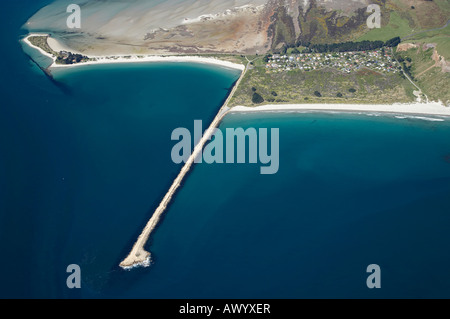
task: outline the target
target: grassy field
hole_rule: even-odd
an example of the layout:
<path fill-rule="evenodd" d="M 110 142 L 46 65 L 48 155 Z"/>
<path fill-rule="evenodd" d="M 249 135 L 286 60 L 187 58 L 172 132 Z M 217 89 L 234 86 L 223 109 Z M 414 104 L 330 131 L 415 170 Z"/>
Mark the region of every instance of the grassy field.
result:
<path fill-rule="evenodd" d="M 377 29 L 373 29 L 358 39 L 358 41 L 369 40 L 373 41 L 378 40 L 385 41 L 398 36 L 403 37 L 412 33 L 415 31 L 410 25 L 410 21 L 405 18 L 400 16 L 399 12 L 390 12 L 389 22 L 386 26 L 382 26 L 382 28 Z"/>
<path fill-rule="evenodd" d="M 435 0 L 435 2 L 438 6 L 442 12 L 447 12 L 447 15 L 449 11 L 450 13 L 450 2 L 447 0 Z"/>
<path fill-rule="evenodd" d="M 366 69 L 346 75 L 333 69 L 326 69 L 307 72 L 296 70 L 274 73 L 267 73 L 265 68 L 256 65 L 256 67 L 248 71 L 231 101 L 230 106 L 242 105 L 251 106 L 258 105 L 252 102 L 252 97 L 255 92 L 264 98 L 264 102 L 259 104 L 284 103 L 294 103 L 298 104 L 311 103 L 360 103 L 371 104 L 378 103 L 385 104 L 397 102 L 410 102 L 414 100 L 413 87 L 408 81 L 403 79 L 398 75 L 385 75 Z"/>
<path fill-rule="evenodd" d="M 441 27 L 450 19 L 450 2 L 446 0 L 423 1 L 419 0 L 392 0 L 388 6 L 386 11 L 382 13 L 382 27 L 378 29 L 372 29 L 362 36 L 358 38 L 358 41 L 367 40 L 380 40 L 385 41 L 396 36 L 404 37 L 415 33 Z"/>
<path fill-rule="evenodd" d="M 416 83 L 430 99 L 435 101 L 439 100 L 448 105 L 450 104 L 450 92 L 449 88 L 450 80 L 450 73 L 444 73 L 440 67 L 434 67 L 434 62 L 431 58 L 434 50 L 431 48 L 425 51 L 420 48 L 414 48 L 407 51 L 401 52 L 399 54 L 406 59 L 407 57 L 411 58 L 412 74 L 414 76 Z"/>
<path fill-rule="evenodd" d="M 415 35 L 407 39 L 405 42 L 410 43 L 435 43 L 437 46 L 438 53 L 443 56 L 444 56 L 447 61 L 450 61 L 450 25 L 445 28 L 441 30 L 430 31 Z"/>
<path fill-rule="evenodd" d="M 385 75 L 368 70 L 345 74 L 333 69 L 326 69 L 307 72 L 300 70 L 269 72 L 263 66 L 261 59 L 254 61 L 255 67 L 247 73 L 231 102 L 230 106 L 241 105 L 257 105 L 259 99 L 251 99 L 256 94 L 265 100 L 259 104 L 282 103 L 381 103 L 410 102 L 416 100 L 412 92 L 416 89 L 409 81 L 394 74 Z M 435 43 L 439 54 L 450 60 L 450 26 L 441 30 L 428 31 L 444 26 L 450 18 L 450 0 L 425 1 L 421 0 L 389 0 L 382 8 L 382 28 L 367 31 L 366 23 L 361 24 L 362 16 L 353 22 L 353 28 L 342 28 L 346 21 L 337 20 L 332 23 L 325 23 L 332 13 L 325 13 L 318 9 L 312 10 L 301 24 L 305 36 L 314 43 L 319 42 L 332 43 L 351 35 L 343 33 L 350 31 L 356 41 L 371 40 L 385 41 L 398 36 L 407 37 L 404 42 L 425 43 Z M 401 53 L 404 57 L 409 56 L 412 60 L 412 73 L 416 80 L 416 84 L 433 100 L 450 101 L 450 73 L 444 73 L 438 68 L 433 67 L 434 63 L 431 57 L 433 49 L 425 52 L 416 49 Z"/>
<path fill-rule="evenodd" d="M 47 42 L 48 36 L 32 36 L 27 39 L 33 44 L 33 45 L 40 48 L 46 52 L 55 56 L 59 55 L 58 54 L 57 52 L 53 51 L 50 47 Z"/>

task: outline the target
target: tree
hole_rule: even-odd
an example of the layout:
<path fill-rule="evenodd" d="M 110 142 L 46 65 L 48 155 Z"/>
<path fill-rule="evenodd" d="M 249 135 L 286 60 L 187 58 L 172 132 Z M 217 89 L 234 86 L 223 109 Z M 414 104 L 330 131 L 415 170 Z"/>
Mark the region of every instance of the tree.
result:
<path fill-rule="evenodd" d="M 263 60 L 266 64 L 272 56 L 272 54 L 267 54 L 263 59 Z"/>
<path fill-rule="evenodd" d="M 318 97 L 322 97 L 321 93 L 319 91 L 315 91 L 314 94 L 314 95 Z"/>
<path fill-rule="evenodd" d="M 356 91 L 356 89 L 352 88 L 351 87 L 348 91 L 351 93 L 355 93 Z"/>
<path fill-rule="evenodd" d="M 385 46 L 390 47 L 394 47 L 398 46 L 399 43 L 400 45 L 401 39 L 400 37 L 395 37 L 391 39 L 386 41 L 385 44 Z"/>
<path fill-rule="evenodd" d="M 315 44 L 307 43 L 303 45 L 307 48 L 302 53 L 308 53 L 315 52 L 319 53 L 332 52 L 338 52 L 361 51 L 367 51 L 372 50 L 379 49 L 385 46 L 390 47 L 396 47 L 401 41 L 400 37 L 395 37 L 385 42 L 377 40 L 378 41 L 368 41 L 368 40 L 357 42 L 348 42 L 329 44 Z"/>
<path fill-rule="evenodd" d="M 264 98 L 259 94 L 255 92 L 254 91 L 252 98 L 252 102 L 255 104 L 260 104 L 264 102 Z"/>

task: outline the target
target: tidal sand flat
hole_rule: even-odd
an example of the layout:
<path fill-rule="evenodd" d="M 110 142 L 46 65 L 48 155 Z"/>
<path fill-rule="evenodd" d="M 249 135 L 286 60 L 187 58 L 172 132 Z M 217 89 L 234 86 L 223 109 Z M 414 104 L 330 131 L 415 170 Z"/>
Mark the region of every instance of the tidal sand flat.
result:
<path fill-rule="evenodd" d="M 195 33 L 202 33 L 206 27 L 200 21 L 206 21 L 210 26 L 209 34 L 216 32 L 223 33 L 227 30 L 220 24 L 216 24 L 207 20 L 222 19 L 236 19 L 237 26 L 243 22 L 238 20 L 253 15 L 252 10 L 261 5 L 265 4 L 268 0 L 184 0 L 148 1 L 144 0 L 126 1 L 110 1 L 107 5 L 102 1 L 77 0 L 72 2 L 80 5 L 83 11 L 83 34 L 79 35 L 67 34 L 66 18 L 67 1 L 60 0 L 51 3 L 40 10 L 25 23 L 24 27 L 31 32 L 47 30 L 64 43 L 75 50 L 90 54 L 104 54 L 143 53 L 147 52 L 156 53 L 160 51 L 168 53 L 167 45 L 163 44 L 163 39 L 156 41 L 152 48 L 147 45 L 158 32 L 161 37 L 167 37 L 166 31 L 172 29 L 174 33 L 173 37 L 176 42 L 183 41 L 186 48 L 179 51 L 181 53 L 189 53 L 188 48 L 198 45 L 205 46 L 209 44 L 226 40 L 226 34 L 217 37 L 193 36 L 187 27 L 198 25 Z M 245 36 L 242 31 L 239 36 Z M 250 42 L 251 37 L 247 37 Z"/>
<path fill-rule="evenodd" d="M 147 55 L 131 55 L 125 56 L 121 55 L 101 56 L 97 56 L 91 55 L 87 57 L 91 60 L 90 61 L 72 64 L 62 64 L 56 63 L 56 56 L 55 56 L 32 44 L 29 39 L 31 37 L 47 37 L 47 43 L 50 49 L 56 52 L 66 51 L 71 52 L 76 54 L 80 54 L 80 52 L 74 51 L 66 46 L 56 39 L 46 34 L 38 33 L 33 33 L 26 36 L 23 41 L 27 46 L 36 50 L 42 55 L 53 60 L 53 63 L 46 67 L 53 68 L 59 68 L 76 67 L 88 65 L 126 63 L 144 63 L 157 62 L 194 63 L 209 64 L 243 71 L 246 67 L 242 64 L 239 64 L 212 57 L 192 56 L 169 56 Z"/>

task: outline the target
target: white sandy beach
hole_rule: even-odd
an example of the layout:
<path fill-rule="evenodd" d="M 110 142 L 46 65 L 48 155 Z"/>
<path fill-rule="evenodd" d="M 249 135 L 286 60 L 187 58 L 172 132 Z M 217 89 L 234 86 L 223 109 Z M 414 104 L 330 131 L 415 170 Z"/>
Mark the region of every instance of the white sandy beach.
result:
<path fill-rule="evenodd" d="M 53 64 L 50 68 L 56 68 L 75 67 L 85 65 L 105 64 L 122 63 L 132 63 L 155 62 L 187 62 L 194 63 L 211 64 L 234 69 L 244 70 L 246 66 L 238 64 L 213 58 L 200 57 L 194 56 L 152 56 L 132 55 L 128 57 L 122 56 L 111 56 L 107 57 L 101 56 L 89 56 L 89 58 L 96 58 L 96 61 L 92 61 L 81 63 L 69 65 Z"/>
<path fill-rule="evenodd" d="M 416 117 L 419 115 L 428 115 L 450 117 L 450 107 L 445 107 L 442 103 L 434 102 L 415 102 L 417 103 L 401 104 L 399 103 L 393 104 L 296 104 L 263 105 L 256 107 L 237 106 L 232 108 L 229 112 L 302 112 L 313 111 L 371 113 L 378 115 L 375 113 L 405 114 Z M 31 36 L 42 36 L 46 34 L 31 34 L 22 40 L 28 45 L 39 50 L 44 55 L 53 59 L 53 63 L 50 68 L 65 68 L 76 67 L 86 65 L 121 63 L 165 62 L 187 62 L 218 65 L 224 67 L 236 69 L 243 71 L 246 67 L 243 65 L 221 60 L 214 58 L 210 58 L 195 56 L 163 56 L 143 55 L 117 56 L 88 56 L 96 59 L 96 61 L 67 65 L 55 64 L 56 57 L 31 44 L 28 38 Z M 48 44 L 53 50 L 57 52 L 65 50 L 71 51 L 70 49 L 63 46 L 55 39 L 49 38 Z M 439 118 L 422 118 L 430 120 L 443 120 Z"/>
<path fill-rule="evenodd" d="M 417 103 L 402 104 L 398 103 L 392 104 L 376 104 L 372 105 L 368 104 L 292 104 L 264 105 L 255 107 L 237 106 L 232 108 L 230 112 L 297 112 L 320 111 L 337 112 L 368 113 L 372 113 L 372 115 L 381 115 L 382 113 L 397 114 L 406 114 L 416 118 L 430 120 L 444 120 L 438 117 L 450 117 L 450 107 L 446 107 L 442 104 L 437 102 L 421 103 L 415 102 Z M 419 117 L 421 115 L 436 116 L 439 118 L 433 118 Z M 402 118 L 400 115 L 398 118 Z"/>
<path fill-rule="evenodd" d="M 83 54 L 69 47 L 64 45 L 60 42 L 54 38 L 50 37 L 47 40 L 48 45 L 56 52 L 67 51 L 69 51 L 75 54 Z"/>
<path fill-rule="evenodd" d="M 29 37 L 36 36 L 48 36 L 48 34 L 32 33 L 26 37 L 21 40 L 26 43 L 29 46 L 35 49 L 36 49 L 42 54 L 54 60 L 55 62 L 56 58 L 54 56 L 45 51 L 38 47 L 33 45 L 29 40 Z"/>

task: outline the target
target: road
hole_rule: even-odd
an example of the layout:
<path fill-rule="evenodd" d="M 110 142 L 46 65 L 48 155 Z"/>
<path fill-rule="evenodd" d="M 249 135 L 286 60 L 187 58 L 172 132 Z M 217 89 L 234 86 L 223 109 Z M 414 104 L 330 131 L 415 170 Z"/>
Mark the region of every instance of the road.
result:
<path fill-rule="evenodd" d="M 421 34 L 426 32 L 435 31 L 441 30 L 445 28 L 450 25 L 450 20 L 448 20 L 446 24 L 442 27 L 433 29 L 426 30 L 414 33 L 406 36 L 400 39 L 402 40 L 402 41 L 409 38 L 419 34 Z"/>

